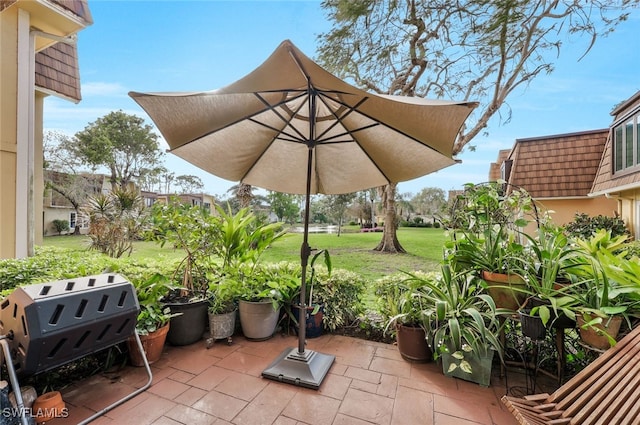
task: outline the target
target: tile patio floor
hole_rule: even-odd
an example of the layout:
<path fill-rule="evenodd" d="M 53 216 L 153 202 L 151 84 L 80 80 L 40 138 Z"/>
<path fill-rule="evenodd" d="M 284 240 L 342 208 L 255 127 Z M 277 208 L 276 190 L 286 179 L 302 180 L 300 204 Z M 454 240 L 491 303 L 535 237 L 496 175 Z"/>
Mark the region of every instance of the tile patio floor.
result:
<path fill-rule="evenodd" d="M 499 400 L 506 390 L 505 383 L 494 369 L 491 388 L 444 376 L 440 367 L 433 363 L 421 364 L 408 362 L 402 359 L 395 346 L 336 335 L 325 335 L 308 341 L 308 348 L 324 353 L 336 355 L 336 359 L 318 391 L 262 378 L 260 373 L 287 347 L 297 347 L 297 338 L 276 335 L 271 340 L 256 342 L 235 336 L 231 345 L 218 341 L 208 350 L 203 341 L 186 347 L 167 346 L 160 361 L 152 365 L 153 383 L 149 389 L 93 421 L 92 425 L 121 424 L 144 425 L 212 424 L 337 425 L 349 424 L 438 425 L 517 424 Z M 47 425 L 76 424 L 145 384 L 147 379 L 144 368 L 126 367 L 114 375 L 93 376 L 62 391 L 70 416 L 49 421 Z"/>

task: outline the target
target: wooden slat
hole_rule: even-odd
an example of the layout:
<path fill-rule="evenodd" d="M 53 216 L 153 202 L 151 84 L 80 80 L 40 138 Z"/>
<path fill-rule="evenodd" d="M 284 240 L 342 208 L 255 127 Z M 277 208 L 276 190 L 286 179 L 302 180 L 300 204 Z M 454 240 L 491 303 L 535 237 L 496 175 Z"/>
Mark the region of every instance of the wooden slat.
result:
<path fill-rule="evenodd" d="M 521 425 L 562 425 L 569 424 L 592 425 L 640 425 L 640 326 L 634 329 L 613 347 L 605 352 L 597 359 L 550 395 L 546 394 L 537 394 L 519 398 L 503 396 L 501 400 Z"/>

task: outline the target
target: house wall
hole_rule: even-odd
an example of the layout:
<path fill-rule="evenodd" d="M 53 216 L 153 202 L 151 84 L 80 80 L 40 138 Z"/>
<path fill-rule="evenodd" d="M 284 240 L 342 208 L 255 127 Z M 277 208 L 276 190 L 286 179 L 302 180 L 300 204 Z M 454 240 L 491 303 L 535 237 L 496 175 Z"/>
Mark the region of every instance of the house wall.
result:
<path fill-rule="evenodd" d="M 579 199 L 569 199 L 545 200 L 537 201 L 543 211 L 545 210 L 551 212 L 551 217 L 554 223 L 558 225 L 563 225 L 573 221 L 576 213 L 585 213 L 590 216 L 602 215 L 611 217 L 615 215 L 618 205 L 617 200 L 603 197 Z"/>
<path fill-rule="evenodd" d="M 16 220 L 16 187 L 17 127 L 17 70 L 18 54 L 17 50 L 18 14 L 16 8 L 7 8 L 0 13 L 0 58 L 0 111 L 0 163 L 0 205 L 0 258 L 10 258 L 15 256 L 16 236 L 15 226 Z"/>

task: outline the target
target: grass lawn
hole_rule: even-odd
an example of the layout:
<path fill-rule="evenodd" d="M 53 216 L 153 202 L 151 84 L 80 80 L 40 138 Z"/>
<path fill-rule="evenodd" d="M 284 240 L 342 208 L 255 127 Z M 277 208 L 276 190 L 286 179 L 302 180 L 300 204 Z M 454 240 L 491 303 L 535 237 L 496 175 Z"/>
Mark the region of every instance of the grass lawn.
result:
<path fill-rule="evenodd" d="M 407 252 L 406 254 L 389 254 L 372 251 L 382 238 L 382 233 L 345 232 L 338 236 L 334 234 L 310 234 L 309 243 L 312 249 L 328 249 L 331 255 L 333 267 L 357 272 L 368 279 L 373 280 L 398 271 L 438 270 L 438 265 L 442 258 L 442 249 L 445 238 L 443 229 L 423 228 L 399 228 L 398 239 Z M 302 233 L 288 233 L 269 248 L 263 256 L 262 261 L 272 262 L 287 261 L 300 261 L 300 249 L 302 241 Z M 162 248 L 156 243 L 143 241 L 134 243 L 133 258 L 155 258 L 162 256 L 169 258 L 182 258 L 182 251 L 167 245 Z M 82 250 L 87 249 L 90 240 L 85 236 L 52 236 L 44 238 L 43 245 Z"/>

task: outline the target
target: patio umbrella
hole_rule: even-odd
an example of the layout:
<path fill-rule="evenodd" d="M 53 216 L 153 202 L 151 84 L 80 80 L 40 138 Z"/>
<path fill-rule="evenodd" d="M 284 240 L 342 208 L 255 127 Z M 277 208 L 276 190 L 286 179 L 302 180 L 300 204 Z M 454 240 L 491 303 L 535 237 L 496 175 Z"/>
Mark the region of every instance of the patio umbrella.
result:
<path fill-rule="evenodd" d="M 304 230 L 301 251 L 302 278 L 300 296 L 300 319 L 298 347 L 286 349 L 263 373 L 265 377 L 317 389 L 334 360 L 333 356 L 305 349 L 305 328 L 306 270 L 311 250 L 308 243 L 310 194 L 341 194 L 413 179 L 454 164 L 452 149 L 457 133 L 477 103 L 430 100 L 419 98 L 372 94 L 354 87 L 325 70 L 306 56 L 286 39 L 264 63 L 243 78 L 225 87 L 213 91 L 186 93 L 128 93 L 152 119 L 170 147 L 170 151 L 202 169 L 230 181 L 237 181 L 278 192 L 305 195 Z"/>

